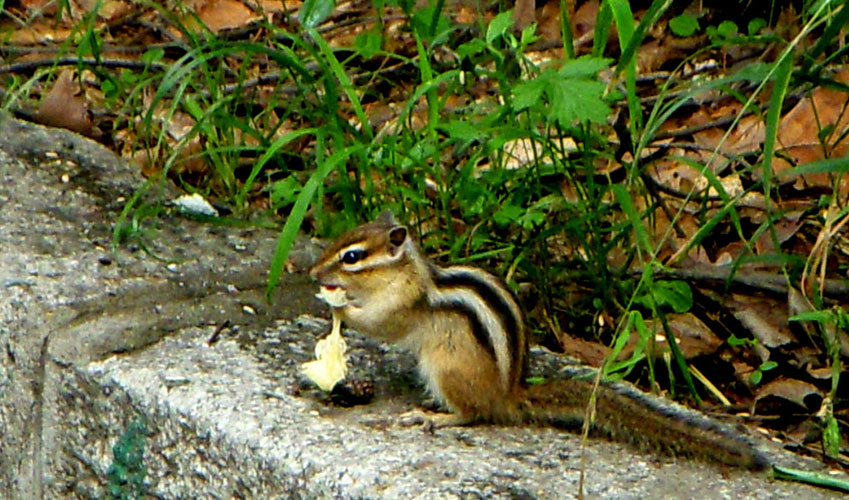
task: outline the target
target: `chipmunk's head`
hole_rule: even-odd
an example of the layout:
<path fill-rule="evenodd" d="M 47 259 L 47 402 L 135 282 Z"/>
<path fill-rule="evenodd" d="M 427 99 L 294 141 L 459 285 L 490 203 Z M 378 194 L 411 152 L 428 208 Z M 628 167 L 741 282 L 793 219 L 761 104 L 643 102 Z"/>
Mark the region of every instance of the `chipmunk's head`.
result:
<path fill-rule="evenodd" d="M 409 234 L 407 228 L 397 223 L 390 211 L 385 211 L 373 222 L 359 226 L 343 234 L 328 247 L 310 271 L 310 275 L 319 282 L 321 289 L 319 296 L 332 306 L 342 310 L 349 321 L 351 314 L 361 316 L 368 313 L 380 315 L 392 306 L 397 306 L 399 300 L 413 295 L 415 268 L 414 261 L 417 249 Z"/>

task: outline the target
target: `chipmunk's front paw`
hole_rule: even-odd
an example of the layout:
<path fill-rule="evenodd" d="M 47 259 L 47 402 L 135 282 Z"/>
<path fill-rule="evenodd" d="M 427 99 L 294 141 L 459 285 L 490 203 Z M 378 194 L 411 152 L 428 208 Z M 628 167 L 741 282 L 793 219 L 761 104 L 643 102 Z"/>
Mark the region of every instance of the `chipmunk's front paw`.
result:
<path fill-rule="evenodd" d="M 435 429 L 440 428 L 456 426 L 463 426 L 472 422 L 460 415 L 449 413 L 426 413 L 417 409 L 404 413 L 398 417 L 398 424 L 405 427 L 409 427 L 417 425 L 421 425 L 426 431 L 431 432 Z"/>
<path fill-rule="evenodd" d="M 403 427 L 409 427 L 423 425 L 429 425 L 431 421 L 430 417 L 424 412 L 418 409 L 416 409 L 404 413 L 398 416 L 396 420 L 397 424 Z"/>

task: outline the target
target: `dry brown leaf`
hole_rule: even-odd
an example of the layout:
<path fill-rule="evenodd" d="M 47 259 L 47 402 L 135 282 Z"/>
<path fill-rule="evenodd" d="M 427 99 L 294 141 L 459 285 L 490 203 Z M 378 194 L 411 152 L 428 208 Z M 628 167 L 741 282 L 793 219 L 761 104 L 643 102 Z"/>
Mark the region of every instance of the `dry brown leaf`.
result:
<path fill-rule="evenodd" d="M 242 27 L 260 18 L 260 16 L 249 8 L 243 3 L 237 0 L 212 0 L 205 3 L 203 7 L 197 12 L 199 18 L 212 32 L 217 32 L 228 29 L 233 29 Z"/>
<path fill-rule="evenodd" d="M 758 389 L 755 401 L 756 410 L 760 412 L 774 406 L 780 407 L 785 406 L 782 402 L 790 402 L 797 406 L 806 410 L 814 410 L 818 408 L 823 398 L 823 396 L 817 388 L 809 383 L 794 379 L 781 377 L 766 384 Z"/>
<path fill-rule="evenodd" d="M 573 39 L 577 40 L 586 35 L 593 33 L 595 27 L 595 23 L 598 15 L 599 3 L 597 0 L 589 0 L 580 5 L 571 18 L 572 22 Z"/>
<path fill-rule="evenodd" d="M 19 0 L 20 4 L 27 9 L 27 13 L 33 14 L 39 11 L 46 16 L 50 16 L 57 13 L 59 3 L 48 0 Z"/>
<path fill-rule="evenodd" d="M 735 318 L 764 346 L 768 348 L 774 348 L 789 344 L 795 340 L 789 328 L 787 311 L 776 301 L 747 295 L 734 294 L 725 303 L 726 308 L 731 311 Z"/>
<path fill-rule="evenodd" d="M 792 212 L 787 214 L 773 224 L 775 237 L 780 245 L 790 239 L 802 227 L 804 222 L 801 218 L 802 212 Z M 763 232 L 759 238 L 755 241 L 755 247 L 757 255 L 763 255 L 772 253 L 776 251 L 773 236 L 773 230 Z"/>
<path fill-rule="evenodd" d="M 565 353 L 578 359 L 585 364 L 596 367 L 601 367 L 610 351 L 607 347 L 597 342 L 588 341 L 575 337 L 563 334 L 558 338 L 559 342 Z"/>
<path fill-rule="evenodd" d="M 537 33 L 540 37 L 540 43 L 544 45 L 550 45 L 561 44 L 561 20 L 560 5 L 558 0 L 551 0 L 544 5 L 537 17 L 538 24 L 537 29 Z"/>
<path fill-rule="evenodd" d="M 795 165 L 802 165 L 827 158 L 845 157 L 849 151 L 849 136 L 842 136 L 849 126 L 849 95 L 845 92 L 824 87 L 817 87 L 809 97 L 803 99 L 789 112 L 782 119 L 779 127 L 778 141 L 781 146 L 780 153 L 790 157 Z M 790 175 L 791 163 L 777 156 L 772 168 L 777 178 L 786 182 L 796 181 L 798 187 L 812 186 L 831 187 L 831 181 L 827 173 L 816 173 L 806 174 L 798 179 Z M 845 69 L 834 76 L 834 80 L 845 84 L 849 82 L 849 69 Z M 832 131 L 822 144 L 818 135 L 825 127 L 833 127 Z M 849 181 L 844 181 L 841 192 L 849 192 Z"/>
<path fill-rule="evenodd" d="M 667 314 L 667 322 L 685 359 L 689 359 L 714 353 L 723 343 L 701 320 L 691 313 Z M 655 356 L 669 351 L 668 345 L 662 324 L 658 321 L 655 325 L 656 345 L 659 349 L 655 352 Z"/>
<path fill-rule="evenodd" d="M 523 30 L 527 26 L 535 22 L 536 20 L 536 0 L 516 0 L 513 11 L 514 28 L 519 31 Z"/>
<path fill-rule="evenodd" d="M 63 42 L 70 36 L 71 30 L 63 27 L 56 27 L 54 23 L 38 22 L 26 27 L 16 30 L 9 35 L 9 43 L 13 45 L 31 45 L 57 43 Z M 21 58 L 16 61 L 21 62 L 26 59 Z"/>
<path fill-rule="evenodd" d="M 830 367 L 808 368 L 807 371 L 812 377 L 818 380 L 830 380 L 833 375 L 833 368 L 829 366 Z"/>
<path fill-rule="evenodd" d="M 721 162 L 726 158 L 759 150 L 764 139 L 765 128 L 762 120 L 754 115 L 750 115 L 741 118 L 735 128 L 725 137 L 726 132 L 724 128 L 711 128 L 700 131 L 693 134 L 694 143 L 706 148 L 698 154 L 698 160 L 705 164 L 711 161 L 711 165 L 716 169 L 717 162 Z M 742 109 L 738 102 L 721 106 L 711 110 L 703 107 L 696 112 L 685 122 L 684 127 L 691 127 L 704 125 L 730 116 L 734 116 Z M 720 153 L 717 157 L 713 151 Z"/>
<path fill-rule="evenodd" d="M 79 93 L 79 85 L 73 80 L 74 70 L 66 69 L 61 72 L 51 88 L 40 103 L 35 116 L 36 121 L 49 126 L 65 128 L 83 134 L 88 134 L 93 130 L 86 101 Z"/>

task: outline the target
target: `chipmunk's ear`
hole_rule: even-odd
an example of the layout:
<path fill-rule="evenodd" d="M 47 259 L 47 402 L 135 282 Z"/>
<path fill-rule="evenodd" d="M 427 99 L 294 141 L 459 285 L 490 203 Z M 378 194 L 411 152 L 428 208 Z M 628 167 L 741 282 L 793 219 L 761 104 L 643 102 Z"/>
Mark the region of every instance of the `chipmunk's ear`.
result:
<path fill-rule="evenodd" d="M 407 238 L 408 234 L 407 228 L 403 226 L 396 226 L 391 229 L 389 233 L 389 241 L 393 248 L 400 248 L 405 242 Z"/>
<path fill-rule="evenodd" d="M 386 210 L 380 214 L 376 220 L 378 224 L 388 227 L 393 227 L 398 225 L 397 221 L 395 220 L 394 216 L 390 210 Z"/>

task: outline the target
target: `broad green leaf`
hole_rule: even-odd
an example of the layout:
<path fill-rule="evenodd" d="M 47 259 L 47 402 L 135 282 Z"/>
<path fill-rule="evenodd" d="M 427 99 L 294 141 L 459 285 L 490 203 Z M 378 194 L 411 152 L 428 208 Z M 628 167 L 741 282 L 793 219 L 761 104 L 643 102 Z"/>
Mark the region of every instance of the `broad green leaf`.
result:
<path fill-rule="evenodd" d="M 457 53 L 460 58 L 464 58 L 469 57 L 476 55 L 480 53 L 486 49 L 486 43 L 479 38 L 475 38 L 470 41 L 465 43 L 464 43 L 457 48 Z"/>
<path fill-rule="evenodd" d="M 453 120 L 449 122 L 440 124 L 439 128 L 447 134 L 453 139 L 464 141 L 470 141 L 479 139 L 485 136 L 486 132 L 485 130 L 475 124 L 468 121 L 460 120 Z"/>
<path fill-rule="evenodd" d="M 271 185 L 270 190 L 271 206 L 275 209 L 288 204 L 294 202 L 298 194 L 302 188 L 299 182 L 293 176 L 289 176 L 284 179 L 275 182 Z"/>
<path fill-rule="evenodd" d="M 689 14 L 682 14 L 669 20 L 669 26 L 674 34 L 680 37 L 689 37 L 695 34 L 700 28 L 697 18 Z"/>
<path fill-rule="evenodd" d="M 497 38 L 503 35 L 513 24 L 512 10 L 508 10 L 497 15 L 490 23 L 487 29 L 486 36 L 486 43 L 491 44 Z"/>
<path fill-rule="evenodd" d="M 535 79 L 520 83 L 513 88 L 514 97 L 513 98 L 513 104 L 515 111 L 521 111 L 531 107 L 541 102 L 543 92 L 548 84 L 553 74 L 553 70 L 547 70 Z"/>
<path fill-rule="evenodd" d="M 334 0 L 305 0 L 298 14 L 298 18 L 302 26 L 306 28 L 314 28 L 323 22 L 329 15 L 335 6 Z"/>
<path fill-rule="evenodd" d="M 827 456 L 834 458 L 839 456 L 842 439 L 837 420 L 833 415 L 829 415 L 829 418 L 826 419 L 826 424 L 823 430 L 823 443 Z"/>
<path fill-rule="evenodd" d="M 760 30 L 767 26 L 766 21 L 762 18 L 755 18 L 750 20 L 747 27 L 747 32 L 749 36 L 753 36 L 759 34 Z"/>
<path fill-rule="evenodd" d="M 149 65 L 159 61 L 163 59 L 165 52 L 163 48 L 154 48 L 148 50 L 142 54 L 141 59 L 145 64 Z"/>
<path fill-rule="evenodd" d="M 525 208 L 516 205 L 508 204 L 504 204 L 493 216 L 494 221 L 497 225 L 504 226 L 517 221 L 525 212 Z"/>
<path fill-rule="evenodd" d="M 693 303 L 692 290 L 687 282 L 679 280 L 673 281 L 659 281 L 655 282 L 652 291 L 655 301 L 658 306 L 669 306 L 677 313 L 683 313 L 689 311 Z"/>
<path fill-rule="evenodd" d="M 375 56 L 381 49 L 383 40 L 383 36 L 381 32 L 375 29 L 370 29 L 361 33 L 356 37 L 354 47 L 358 54 L 365 59 L 369 59 Z"/>
<path fill-rule="evenodd" d="M 585 56 L 564 63 L 557 73 L 561 78 L 596 78 L 599 72 L 609 67 L 613 59 L 605 58 L 597 58 Z"/>
<path fill-rule="evenodd" d="M 733 37 L 737 35 L 739 31 L 737 26 L 734 22 L 730 21 L 723 21 L 717 28 L 717 33 L 721 36 L 725 38 L 729 38 Z"/>
<path fill-rule="evenodd" d="M 547 91 L 550 95 L 551 105 L 553 116 L 561 126 L 570 126 L 577 122 L 588 122 L 604 124 L 611 111 L 602 98 L 606 86 L 600 82 L 586 79 L 556 79 Z"/>
<path fill-rule="evenodd" d="M 551 69 L 546 70 L 535 79 L 518 84 L 513 89 L 513 104 L 515 111 L 521 111 L 532 107 L 543 102 L 543 96 L 547 98 L 548 106 L 548 119 L 556 121 L 562 126 L 570 126 L 577 122 L 605 123 L 610 110 L 604 100 L 605 85 L 596 79 L 597 72 L 608 66 L 610 60 L 587 57 L 567 62 L 558 72 Z"/>

